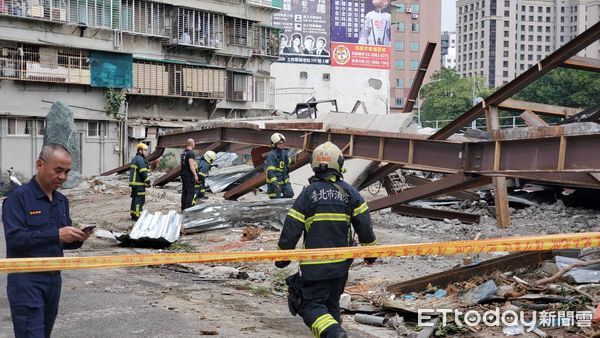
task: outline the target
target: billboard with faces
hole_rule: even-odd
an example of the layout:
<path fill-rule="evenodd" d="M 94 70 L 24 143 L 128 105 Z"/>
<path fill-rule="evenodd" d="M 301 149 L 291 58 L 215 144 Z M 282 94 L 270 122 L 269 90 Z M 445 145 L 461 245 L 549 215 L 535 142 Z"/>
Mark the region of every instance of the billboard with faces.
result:
<path fill-rule="evenodd" d="M 284 28 L 284 30 L 280 35 L 280 45 L 279 62 L 317 64 L 330 64 L 330 0 L 283 0 L 282 8 L 280 12 L 274 14 L 273 19 L 273 25 Z"/>

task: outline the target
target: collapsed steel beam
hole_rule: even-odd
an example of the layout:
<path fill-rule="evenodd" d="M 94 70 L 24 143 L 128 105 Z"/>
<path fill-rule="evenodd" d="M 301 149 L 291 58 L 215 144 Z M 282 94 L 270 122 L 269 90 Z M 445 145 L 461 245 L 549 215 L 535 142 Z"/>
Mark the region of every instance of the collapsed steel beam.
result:
<path fill-rule="evenodd" d="M 401 164 L 408 169 L 442 172 L 462 171 L 474 174 L 511 176 L 522 171 L 533 172 L 600 172 L 600 157 L 597 152 L 600 147 L 600 133 L 596 132 L 585 134 L 563 134 L 567 129 L 557 127 L 540 137 L 511 140 L 501 140 L 459 143 L 455 142 L 420 139 L 423 135 L 416 135 L 358 130 L 305 131 L 293 130 L 286 131 L 286 144 L 290 147 L 311 151 L 324 142 L 330 141 L 342 148 L 346 147 L 344 156 L 350 158 L 361 158 L 375 161 Z M 161 135 L 157 143 L 164 147 L 180 147 L 189 137 L 201 142 L 218 141 L 228 143 L 269 146 L 272 130 L 239 129 L 223 127 Z"/>
<path fill-rule="evenodd" d="M 458 219 L 460 222 L 470 224 L 476 224 L 480 222 L 480 215 L 468 213 L 446 210 L 430 208 L 408 206 L 406 205 L 395 205 L 390 209 L 394 212 L 402 215 L 414 217 L 419 217 L 431 219 L 435 220 L 454 219 Z"/>
<path fill-rule="evenodd" d="M 415 104 L 416 100 L 418 100 L 418 93 L 424 79 L 430 62 L 436 47 L 436 43 L 428 42 L 424 52 L 421 58 L 419 66 L 412 85 L 410 89 L 409 94 L 407 98 L 406 103 L 402 112 L 407 113 L 411 112 Z"/>
<path fill-rule="evenodd" d="M 539 114 L 551 116 L 566 117 L 572 116 L 581 113 L 582 109 L 561 106 L 557 106 L 546 104 L 537 103 L 512 99 L 507 99 L 497 106 L 499 108 L 505 110 L 521 112 L 524 111 L 530 111 Z"/>
<path fill-rule="evenodd" d="M 396 205 L 420 199 L 442 195 L 455 191 L 468 189 L 477 187 L 491 183 L 492 179 L 484 176 L 472 176 L 466 175 L 462 172 L 450 175 L 442 179 L 392 195 L 373 201 L 367 203 L 370 210 L 375 211 Z"/>
<path fill-rule="evenodd" d="M 253 190 L 258 188 L 266 183 L 266 175 L 263 171 L 247 181 L 234 188 L 230 190 L 224 194 L 224 198 L 228 200 L 234 200 Z M 297 157 L 295 162 L 289 167 L 289 172 L 292 172 L 297 169 L 305 165 L 310 162 L 311 155 L 305 152 L 301 152 Z"/>
<path fill-rule="evenodd" d="M 464 191 L 458 191 L 448 194 L 451 196 L 461 200 L 472 200 L 479 199 L 479 195 L 475 193 Z M 408 183 L 414 186 L 419 186 L 431 183 L 433 181 L 423 178 L 412 175 L 406 175 L 405 178 L 406 183 Z"/>
<path fill-rule="evenodd" d="M 466 125 L 477 118 L 484 112 L 484 108 L 489 105 L 498 105 L 537 79 L 551 70 L 562 65 L 567 60 L 600 38 L 600 22 L 598 22 L 578 36 L 526 71 L 507 84 L 503 86 L 483 101 L 473 107 L 468 111 L 441 129 L 429 138 L 433 140 L 441 140 L 446 139 Z"/>
<path fill-rule="evenodd" d="M 151 162 L 161 157 L 165 150 L 165 148 L 163 147 L 157 146 L 154 151 L 150 154 L 146 158 L 148 162 Z M 108 176 L 117 173 L 119 174 L 127 171 L 130 170 L 130 163 L 124 165 L 114 169 L 108 171 L 101 174 L 101 176 Z"/>

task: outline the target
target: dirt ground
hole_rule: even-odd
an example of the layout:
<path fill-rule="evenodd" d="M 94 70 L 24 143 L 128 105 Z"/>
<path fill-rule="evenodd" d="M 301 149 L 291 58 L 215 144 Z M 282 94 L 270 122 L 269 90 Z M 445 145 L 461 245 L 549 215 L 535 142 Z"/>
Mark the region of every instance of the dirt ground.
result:
<path fill-rule="evenodd" d="M 292 317 L 288 311 L 284 278 L 298 269 L 296 263 L 283 270 L 276 269 L 272 263 L 241 263 L 212 265 L 188 264 L 153 267 L 64 271 L 61 305 L 54 333 L 54 337 L 177 337 L 200 336 L 237 337 L 310 337 L 311 333 L 299 317 Z M 449 207 L 483 214 L 480 225 L 461 224 L 450 220 L 438 221 L 400 216 L 385 210 L 372 213 L 373 226 L 380 244 L 431 242 L 446 240 L 472 239 L 481 231 L 481 238 L 568 232 L 600 231 L 600 213 L 591 210 L 568 208 L 560 203 L 525 208 L 512 211 L 513 227 L 498 229 L 488 207 L 483 202 L 475 201 Z M 124 175 L 91 179 L 76 189 L 64 191 L 70 200 L 72 220 L 80 224 L 94 224 L 98 229 L 125 232 L 134 224 L 129 219 L 129 189 Z M 353 296 L 383 294 L 386 285 L 445 270 L 460 264 L 462 257 L 413 257 L 384 258 L 369 267 L 357 260 L 352 266 L 347 287 Z M 243 250 L 269 250 L 277 248 L 278 231 L 263 229 L 259 238 L 251 241 L 241 241 L 240 227 L 184 236 L 167 251 L 177 252 Z M 79 251 L 68 252 L 67 256 L 154 253 L 159 250 L 124 247 L 113 241 L 92 236 Z M 146 208 L 151 211 L 179 210 L 179 183 L 171 183 L 163 188 L 151 188 L 147 190 Z M 361 325 L 354 322 L 351 315 L 344 315 L 343 325 L 352 337 L 397 337 L 397 333 L 390 329 Z M 6 297 L 3 291 L 0 295 L 0 337 L 12 337 L 12 327 Z M 467 335 L 481 337 L 504 336 L 499 329 Z M 266 199 L 265 194 L 243 196 L 242 200 Z M 210 195 L 208 202 L 222 199 L 222 194 Z M 6 278 L 1 277 L 0 288 L 5 289 Z M 364 198 L 371 199 L 376 197 L 364 191 Z M 489 258 L 495 255 L 486 255 L 481 258 Z"/>

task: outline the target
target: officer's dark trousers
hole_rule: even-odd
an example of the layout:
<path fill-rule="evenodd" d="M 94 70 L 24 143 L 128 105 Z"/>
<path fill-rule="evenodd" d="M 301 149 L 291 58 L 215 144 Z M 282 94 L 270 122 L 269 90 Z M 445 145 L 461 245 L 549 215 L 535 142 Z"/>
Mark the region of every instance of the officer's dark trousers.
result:
<path fill-rule="evenodd" d="M 10 306 L 15 336 L 17 338 L 37 338 L 50 337 L 58 311 L 59 302 L 61 290 L 61 276 L 59 272 L 52 272 L 50 273 L 33 273 L 9 274 L 7 282 L 7 293 Z"/>
<path fill-rule="evenodd" d="M 145 190 L 146 190 L 144 186 L 132 186 L 131 197 L 131 205 L 130 207 L 131 219 L 135 221 L 140 217 L 145 200 Z"/>
<path fill-rule="evenodd" d="M 302 296 L 302 300 L 300 308 L 298 312 L 303 319 L 305 323 L 311 330 L 316 337 L 333 337 L 343 331 L 341 327 L 339 299 L 344 290 L 347 279 L 347 275 L 341 278 L 317 281 L 309 281 L 299 278 L 299 286 Z"/>
<path fill-rule="evenodd" d="M 181 175 L 182 184 L 181 207 L 181 211 L 182 211 L 192 206 L 192 202 L 194 197 L 195 190 L 195 184 L 193 176 L 190 177 Z"/>

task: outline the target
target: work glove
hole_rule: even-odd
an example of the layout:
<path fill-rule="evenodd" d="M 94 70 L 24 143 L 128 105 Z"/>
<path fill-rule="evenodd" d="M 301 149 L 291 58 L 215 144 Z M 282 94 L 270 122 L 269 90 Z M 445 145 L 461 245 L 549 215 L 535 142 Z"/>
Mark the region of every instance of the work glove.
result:
<path fill-rule="evenodd" d="M 377 259 L 376 257 L 366 257 L 368 258 L 364 258 L 364 262 L 369 265 L 374 263 Z"/>
<path fill-rule="evenodd" d="M 275 266 L 278 268 L 284 268 L 288 266 L 288 265 L 292 262 L 288 260 L 286 261 L 277 261 L 275 262 Z"/>
<path fill-rule="evenodd" d="M 146 181 L 145 183 L 146 187 L 151 187 L 151 182 L 150 181 Z"/>
<path fill-rule="evenodd" d="M 277 194 L 278 193 L 282 191 L 282 186 L 277 184 L 275 184 L 274 186 L 274 190 Z"/>

